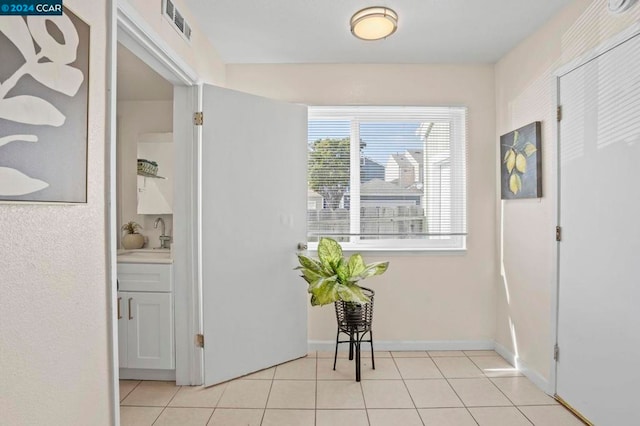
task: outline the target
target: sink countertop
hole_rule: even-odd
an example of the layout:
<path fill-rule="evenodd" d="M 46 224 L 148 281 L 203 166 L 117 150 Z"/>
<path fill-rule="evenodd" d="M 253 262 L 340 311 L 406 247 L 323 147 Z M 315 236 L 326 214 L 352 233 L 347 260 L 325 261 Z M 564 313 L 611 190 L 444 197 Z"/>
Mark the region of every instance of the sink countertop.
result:
<path fill-rule="evenodd" d="M 161 249 L 142 249 L 132 250 L 120 249 L 117 253 L 117 262 L 122 263 L 145 263 L 168 264 L 172 264 L 173 261 L 170 249 Z"/>

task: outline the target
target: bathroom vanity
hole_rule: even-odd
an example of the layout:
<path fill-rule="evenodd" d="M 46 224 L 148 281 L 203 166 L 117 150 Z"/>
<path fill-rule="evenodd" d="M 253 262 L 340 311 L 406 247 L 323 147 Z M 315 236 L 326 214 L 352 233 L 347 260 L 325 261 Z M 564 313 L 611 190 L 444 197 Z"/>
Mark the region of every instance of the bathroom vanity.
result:
<path fill-rule="evenodd" d="M 118 298 L 117 302 L 120 379 L 175 380 L 174 300 L 173 265 L 170 251 L 158 249 L 141 250 L 119 250 L 118 255 L 117 273 L 118 281 Z"/>

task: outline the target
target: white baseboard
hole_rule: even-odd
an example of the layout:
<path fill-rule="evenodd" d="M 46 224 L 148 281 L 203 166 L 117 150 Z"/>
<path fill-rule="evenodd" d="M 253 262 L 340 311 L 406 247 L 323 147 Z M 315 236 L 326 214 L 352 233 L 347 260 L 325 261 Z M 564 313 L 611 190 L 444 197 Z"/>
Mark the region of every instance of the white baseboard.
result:
<path fill-rule="evenodd" d="M 536 371 L 527 366 L 527 364 L 505 347 L 499 343 L 495 343 L 495 351 L 499 354 L 506 360 L 513 365 L 533 383 L 547 394 L 553 397 L 554 393 L 554 390 L 549 380 Z"/>
<path fill-rule="evenodd" d="M 495 345 L 493 341 L 489 340 L 437 341 L 378 341 L 374 339 L 374 350 L 393 351 L 420 351 L 453 350 L 493 350 Z M 308 345 L 309 351 L 335 351 L 335 341 L 329 341 L 309 340 Z M 339 351 L 348 351 L 348 344 L 340 344 Z M 369 343 L 364 343 L 362 348 L 366 351 L 369 346 Z"/>

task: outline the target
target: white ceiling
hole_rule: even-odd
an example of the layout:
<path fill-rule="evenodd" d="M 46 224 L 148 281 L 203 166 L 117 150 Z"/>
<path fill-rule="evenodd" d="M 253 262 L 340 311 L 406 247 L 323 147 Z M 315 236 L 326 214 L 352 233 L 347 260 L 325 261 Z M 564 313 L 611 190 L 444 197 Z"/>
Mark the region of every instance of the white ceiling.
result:
<path fill-rule="evenodd" d="M 173 85 L 158 74 L 145 63 L 123 46 L 118 43 L 117 52 L 117 101 L 146 101 L 169 100 L 173 100 Z"/>
<path fill-rule="evenodd" d="M 210 39 L 225 63 L 494 63 L 512 48 L 538 28 L 571 0 L 331 0 L 186 0 L 189 9 L 199 22 L 199 26 Z M 374 42 L 361 41 L 350 35 L 349 20 L 353 13 L 367 6 L 388 6 L 399 14 L 399 27 L 396 33 L 386 40 Z"/>

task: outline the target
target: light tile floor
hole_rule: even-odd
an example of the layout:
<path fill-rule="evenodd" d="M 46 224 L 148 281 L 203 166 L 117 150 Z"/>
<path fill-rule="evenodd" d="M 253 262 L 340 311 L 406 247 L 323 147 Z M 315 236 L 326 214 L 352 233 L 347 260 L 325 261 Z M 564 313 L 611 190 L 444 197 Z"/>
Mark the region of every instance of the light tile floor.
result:
<path fill-rule="evenodd" d="M 333 353 L 321 352 L 210 388 L 178 386 L 170 382 L 139 381 L 121 380 L 121 426 L 175 425 L 186 426 L 269 426 L 396 426 L 520 426 L 581 426 L 582 422 L 531 383 L 494 351 L 413 351 L 409 352 L 376 352 L 376 370 L 371 369 L 370 352 L 362 353 L 362 382 L 355 382 L 354 362 L 348 360 L 345 353 L 340 353 L 336 371 L 333 371 Z"/>

